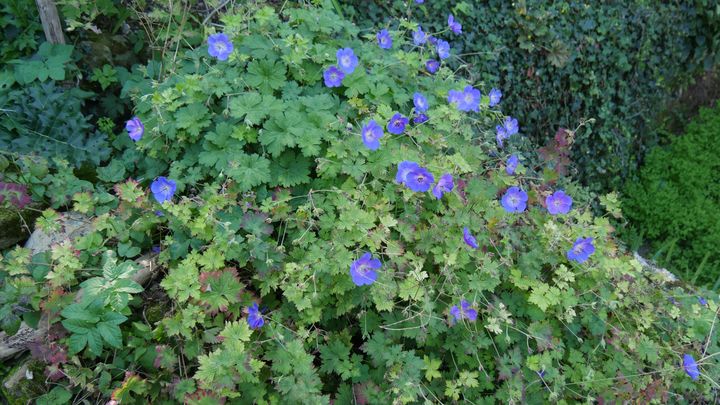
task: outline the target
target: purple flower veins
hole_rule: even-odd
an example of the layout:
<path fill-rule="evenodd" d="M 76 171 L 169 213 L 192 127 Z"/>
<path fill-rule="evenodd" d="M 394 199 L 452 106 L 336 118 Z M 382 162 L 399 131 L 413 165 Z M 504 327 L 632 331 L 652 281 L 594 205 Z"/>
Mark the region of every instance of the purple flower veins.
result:
<path fill-rule="evenodd" d="M 439 201 L 445 193 L 450 192 L 454 189 L 454 184 L 452 176 L 450 173 L 444 173 L 440 178 L 438 182 L 433 189 L 432 193 Z"/>
<path fill-rule="evenodd" d="M 453 317 L 455 322 L 466 319 L 472 322 L 476 321 L 477 317 L 477 310 L 471 307 L 467 300 L 463 299 L 460 303 L 460 307 L 456 305 L 450 308 L 450 313 Z"/>
<path fill-rule="evenodd" d="M 552 215 L 563 214 L 567 214 L 571 210 L 572 204 L 572 198 L 564 193 L 565 192 L 561 190 L 559 190 L 554 193 L 546 198 L 546 204 L 548 212 Z"/>
<path fill-rule="evenodd" d="M 259 308 L 257 303 L 253 302 L 251 306 L 247 307 L 248 314 L 247 321 L 251 329 L 257 329 L 261 328 L 264 324 L 264 319 Z"/>
<path fill-rule="evenodd" d="M 349 74 L 353 73 L 359 62 L 357 57 L 354 52 L 351 48 L 343 48 L 338 50 L 336 54 L 337 60 L 337 65 L 345 74 Z"/>
<path fill-rule="evenodd" d="M 515 186 L 509 188 L 503 196 L 501 200 L 501 204 L 506 211 L 510 213 L 523 212 L 526 208 L 528 197 L 527 193 Z"/>
<path fill-rule="evenodd" d="M 395 113 L 391 118 L 387 125 L 387 130 L 391 133 L 396 135 L 400 135 L 404 132 L 405 128 L 409 121 L 410 120 L 399 113 Z"/>
<path fill-rule="evenodd" d="M 324 82 L 327 87 L 340 87 L 345 76 L 343 72 L 335 66 L 331 66 L 325 70 L 323 74 Z"/>
<path fill-rule="evenodd" d="M 374 120 L 370 120 L 362 129 L 362 139 L 366 147 L 371 150 L 377 150 L 380 146 L 379 140 L 384 136 L 384 132 L 382 127 Z"/>
<path fill-rule="evenodd" d="M 151 183 L 151 191 L 153 195 L 157 202 L 161 204 L 166 201 L 170 201 L 172 198 L 176 190 L 176 182 L 165 177 L 161 176 Z"/>
<path fill-rule="evenodd" d="M 227 35 L 223 33 L 219 33 L 208 36 L 208 51 L 209 55 L 216 58 L 221 61 L 225 61 L 232 52 L 234 48 L 232 43 Z"/>
<path fill-rule="evenodd" d="M 584 238 L 578 237 L 570 250 L 568 250 L 566 255 L 568 259 L 574 261 L 578 263 L 583 263 L 594 253 L 595 249 L 592 237 Z"/>
<path fill-rule="evenodd" d="M 129 136 L 132 140 L 136 142 L 140 140 L 144 133 L 144 126 L 140 119 L 136 115 L 126 122 L 126 126 L 125 127 L 127 131 Z"/>

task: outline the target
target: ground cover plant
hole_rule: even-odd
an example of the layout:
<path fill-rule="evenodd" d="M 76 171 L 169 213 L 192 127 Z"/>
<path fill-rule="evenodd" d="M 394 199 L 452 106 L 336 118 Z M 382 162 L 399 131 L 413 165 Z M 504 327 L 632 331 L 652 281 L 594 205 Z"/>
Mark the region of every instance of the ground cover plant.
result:
<path fill-rule="evenodd" d="M 720 240 L 720 219 L 718 213 L 720 197 L 717 193 L 719 180 L 717 175 L 720 170 L 716 157 L 720 152 L 716 140 L 720 125 L 720 108 L 716 107 L 712 109 L 702 109 L 698 117 L 689 124 L 684 134 L 676 138 L 666 147 L 653 149 L 641 169 L 639 179 L 629 184 L 625 191 L 626 197 L 622 207 L 634 226 L 633 232 L 648 240 L 659 263 L 672 269 L 692 284 L 707 284 L 716 290 L 720 287 L 720 264 L 715 248 Z"/>
<path fill-rule="evenodd" d="M 203 46 L 182 48 L 165 60 L 165 75 L 149 69 L 123 87 L 136 106 L 113 145 L 114 158 L 99 168 L 96 182 L 79 181 L 61 160 L 57 175 L 39 158 L 17 160 L 5 180 L 25 186 L 31 195 L 49 202 L 37 226 L 50 232 L 67 206 L 91 218 L 93 231 L 38 255 L 19 247 L 4 256 L 0 273 L 2 327 L 8 335 L 44 316 L 51 323 L 48 339 L 33 346 L 32 353 L 52 387 L 38 402 L 175 403 L 443 403 L 647 401 L 714 401 L 718 378 L 717 299 L 682 287 L 666 284 L 661 275 L 646 271 L 613 239 L 609 217 L 619 210 L 615 198 L 600 199 L 608 214 L 593 217 L 587 192 L 560 175 L 556 160 L 540 166 L 523 146 L 523 117 L 514 114 L 502 91 L 460 78 L 446 64 L 455 51 L 452 40 L 463 33 L 463 20 L 454 17 L 442 31 L 425 30 L 422 22 L 395 21 L 372 31 L 362 31 L 336 14 L 334 8 L 286 4 L 279 8 L 247 3 L 207 29 Z M 144 287 L 132 279 L 139 269 L 136 258 L 155 255 L 164 271 Z M 545 155 L 565 156 L 574 131 L 561 132 Z"/>

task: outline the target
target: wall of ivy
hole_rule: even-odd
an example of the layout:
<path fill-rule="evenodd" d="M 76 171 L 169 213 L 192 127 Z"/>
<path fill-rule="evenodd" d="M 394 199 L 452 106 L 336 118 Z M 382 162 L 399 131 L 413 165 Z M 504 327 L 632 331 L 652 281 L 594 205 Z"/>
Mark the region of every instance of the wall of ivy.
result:
<path fill-rule="evenodd" d="M 618 189 L 634 171 L 644 155 L 657 141 L 652 123 L 658 109 L 675 88 L 684 83 L 695 73 L 717 62 L 716 50 L 720 41 L 720 8 L 707 1 L 663 2 L 636 0 L 629 2 L 606 2 L 527 0 L 519 1 L 493 0 L 480 3 L 465 1 L 425 1 L 422 5 L 411 1 L 378 1 L 352 0 L 342 2 L 343 12 L 362 27 L 387 24 L 392 16 L 405 15 L 423 22 L 423 29 L 429 33 L 446 30 L 448 14 L 452 13 L 463 24 L 463 35 L 456 36 L 450 43 L 458 58 L 453 58 L 455 68 L 463 69 L 472 82 L 500 87 L 508 103 L 523 124 L 520 131 L 541 146 L 552 138 L 559 127 L 575 128 L 583 119 L 596 119 L 578 131 L 574 147 L 574 175 L 593 190 Z"/>

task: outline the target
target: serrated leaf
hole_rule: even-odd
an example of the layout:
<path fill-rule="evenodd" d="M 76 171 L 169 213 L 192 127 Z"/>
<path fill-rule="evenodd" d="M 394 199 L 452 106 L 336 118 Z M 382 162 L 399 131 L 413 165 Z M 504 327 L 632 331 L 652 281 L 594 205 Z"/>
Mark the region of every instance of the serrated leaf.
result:
<path fill-rule="evenodd" d="M 98 333 L 102 336 L 103 340 L 113 347 L 117 348 L 121 348 L 122 344 L 122 334 L 120 328 L 116 324 L 108 322 L 101 322 L 97 324 L 97 329 Z"/>
<path fill-rule="evenodd" d="M 270 164 L 269 160 L 261 156 L 254 154 L 249 155 L 240 155 L 230 162 L 226 172 L 229 177 L 237 182 L 241 191 L 248 191 L 254 187 L 267 182 L 271 180 Z"/>

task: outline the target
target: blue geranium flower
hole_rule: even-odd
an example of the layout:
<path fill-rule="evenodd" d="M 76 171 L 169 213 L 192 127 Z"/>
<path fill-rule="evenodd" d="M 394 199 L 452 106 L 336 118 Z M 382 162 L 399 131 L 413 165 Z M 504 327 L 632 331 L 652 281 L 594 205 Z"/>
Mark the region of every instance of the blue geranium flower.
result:
<path fill-rule="evenodd" d="M 340 70 L 341 70 L 346 74 L 352 74 L 357 66 L 359 62 L 357 57 L 354 53 L 353 49 L 349 48 L 342 48 L 337 51 L 336 56 L 337 60 L 337 64 Z"/>
<path fill-rule="evenodd" d="M 471 234 L 470 230 L 466 227 L 464 227 L 463 230 L 463 239 L 466 244 L 470 247 L 474 249 L 478 249 L 478 244 L 476 238 Z"/>
<path fill-rule="evenodd" d="M 507 137 L 509 137 L 519 132 L 519 128 L 518 121 L 517 119 L 511 117 L 507 117 L 504 122 L 503 125 L 506 131 L 507 135 Z"/>
<path fill-rule="evenodd" d="M 595 250 L 593 243 L 593 238 L 589 237 L 587 238 L 583 238 L 579 237 L 581 238 L 577 238 L 571 249 L 567 251 L 566 257 L 570 260 L 575 261 L 578 263 L 583 263 L 588 260 L 589 256 L 593 254 Z"/>
<path fill-rule="evenodd" d="M 503 140 L 507 139 L 514 134 L 518 133 L 519 129 L 518 123 L 517 119 L 511 117 L 507 117 L 503 123 L 503 125 L 496 126 L 496 139 L 500 147 L 503 147 Z"/>
<path fill-rule="evenodd" d="M 703 306 L 707 306 L 707 302 L 703 297 L 699 296 L 697 296 L 699 304 Z"/>
<path fill-rule="evenodd" d="M 364 126 L 363 126 L 361 135 L 364 143 L 367 148 L 371 150 L 377 150 L 380 146 L 379 140 L 384 136 L 384 132 L 382 127 L 373 120 L 371 120 Z"/>
<path fill-rule="evenodd" d="M 690 376 L 692 380 L 696 380 L 699 378 L 700 374 L 697 363 L 692 355 L 688 354 L 684 354 L 683 359 L 683 367 L 686 373 Z"/>
<path fill-rule="evenodd" d="M 413 122 L 416 124 L 421 124 L 429 120 L 429 117 L 425 114 L 423 113 L 419 113 L 421 114 L 417 114 L 413 119 Z"/>
<path fill-rule="evenodd" d="M 501 200 L 501 204 L 506 211 L 510 213 L 522 212 L 526 209 L 526 205 L 528 198 L 527 193 L 515 186 L 509 188 L 503 196 Z"/>
<path fill-rule="evenodd" d="M 423 4 L 424 2 L 424 0 L 415 0 L 415 3 L 419 4 Z"/>
<path fill-rule="evenodd" d="M 416 92 L 413 97 L 413 101 L 416 113 L 417 112 L 426 112 L 428 108 L 428 104 L 427 99 L 421 94 L 422 93 Z"/>
<path fill-rule="evenodd" d="M 151 183 L 151 191 L 153 195 L 157 202 L 161 204 L 166 201 L 170 201 L 172 198 L 176 190 L 176 182 L 165 177 L 161 176 Z"/>
<path fill-rule="evenodd" d="M 546 198 L 546 204 L 548 212 L 552 215 L 563 214 L 567 214 L 571 209 L 573 201 L 571 197 L 565 194 L 563 190 L 559 190 L 554 193 Z"/>
<path fill-rule="evenodd" d="M 506 173 L 510 175 L 514 175 L 516 169 L 519 163 L 519 158 L 515 155 L 511 155 L 508 159 L 506 163 Z"/>
<path fill-rule="evenodd" d="M 440 62 L 436 60 L 429 60 L 425 62 L 426 69 L 430 74 L 435 74 L 439 68 L 440 64 Z"/>
<path fill-rule="evenodd" d="M 374 283 L 377 278 L 377 273 L 375 270 L 380 269 L 382 265 L 379 259 L 374 259 L 371 254 L 372 253 L 366 252 L 363 256 L 352 263 L 350 267 L 350 275 L 354 284 L 357 286 L 369 285 Z"/>
<path fill-rule="evenodd" d="M 461 34 L 462 32 L 462 26 L 459 22 L 455 21 L 454 17 L 451 13 L 448 18 L 448 25 L 451 30 L 456 34 Z"/>
<path fill-rule="evenodd" d="M 481 97 L 481 92 L 477 89 L 475 89 L 471 86 L 466 86 L 462 93 L 459 96 L 459 100 L 457 104 L 457 108 L 461 111 L 467 112 L 472 111 L 479 112 L 479 107 L 482 96 Z"/>
<path fill-rule="evenodd" d="M 427 169 L 420 167 L 412 170 L 406 175 L 405 185 L 413 191 L 416 192 L 425 192 L 429 190 L 431 186 L 434 181 L 434 177 Z"/>
<path fill-rule="evenodd" d="M 398 169 L 395 180 L 399 184 L 405 184 L 408 176 L 411 171 L 421 168 L 416 162 L 408 161 L 403 161 L 398 164 Z"/>
<path fill-rule="evenodd" d="M 489 107 L 493 107 L 498 104 L 500 103 L 502 96 L 502 92 L 496 88 L 492 88 L 489 94 Z"/>
<path fill-rule="evenodd" d="M 417 30 L 413 32 L 412 37 L 413 35 L 413 42 L 416 46 L 420 46 L 426 43 L 427 41 L 427 37 L 426 35 L 422 30 L 421 26 L 418 26 Z"/>
<path fill-rule="evenodd" d="M 257 303 L 253 302 L 251 306 L 247 307 L 248 315 L 247 320 L 248 324 L 251 329 L 257 329 L 261 328 L 264 324 L 264 319 L 259 308 Z"/>
<path fill-rule="evenodd" d="M 128 134 L 130 138 L 134 141 L 139 141 L 142 137 L 144 133 L 144 126 L 140 119 L 136 115 L 134 117 L 127 121 L 125 127 Z"/>
<path fill-rule="evenodd" d="M 405 128 L 409 121 L 409 119 L 399 113 L 395 113 L 391 118 L 387 125 L 387 130 L 391 133 L 397 135 L 404 133 Z"/>
<path fill-rule="evenodd" d="M 331 66 L 323 72 L 324 82 L 327 87 L 340 87 L 345 76 L 345 75 L 342 71 L 335 66 Z"/>
<path fill-rule="evenodd" d="M 379 47 L 383 49 L 391 49 L 392 47 L 393 42 L 391 37 L 389 33 L 386 29 L 384 29 L 377 33 L 377 39 Z"/>
<path fill-rule="evenodd" d="M 437 49 L 438 57 L 442 60 L 448 58 L 450 55 L 450 46 L 448 42 L 440 39 L 438 39 L 437 42 Z"/>
<path fill-rule="evenodd" d="M 450 310 L 450 314 L 454 317 L 454 321 L 457 322 L 463 319 L 467 319 L 472 322 L 476 321 L 477 317 L 477 310 L 471 307 L 468 301 L 463 299 L 460 303 L 460 306 L 453 306 Z"/>
<path fill-rule="evenodd" d="M 499 147 L 503 147 L 503 141 L 508 138 L 507 133 L 503 125 L 497 125 L 496 128 L 496 139 Z"/>
<path fill-rule="evenodd" d="M 449 104 L 453 104 L 459 109 L 463 93 L 459 91 L 455 90 L 449 90 L 448 93 L 448 102 Z"/>
<path fill-rule="evenodd" d="M 440 178 L 438 182 L 433 189 L 432 193 L 437 199 L 441 199 L 444 193 L 453 191 L 454 185 L 453 179 L 451 174 L 445 172 Z"/>
<path fill-rule="evenodd" d="M 227 35 L 223 33 L 219 33 L 208 36 L 208 51 L 209 55 L 218 59 L 218 60 L 225 61 L 232 52 L 234 48 L 232 43 Z"/>

